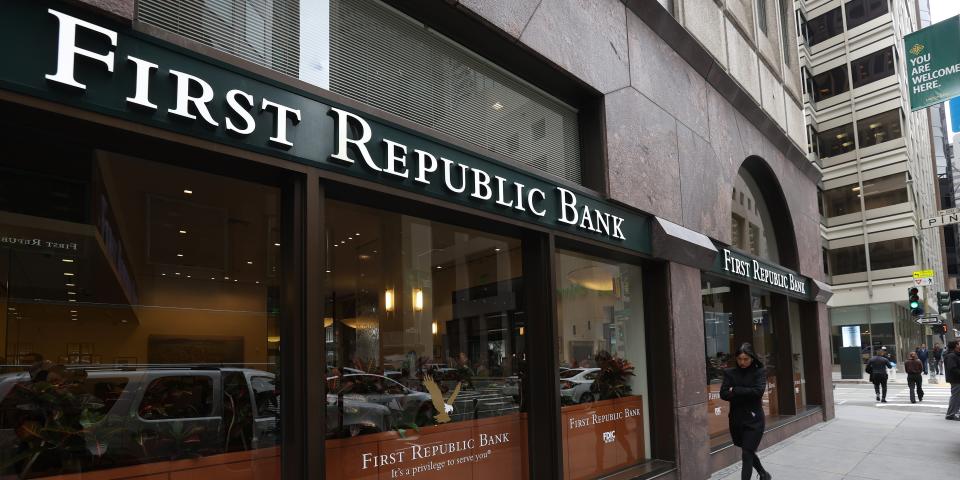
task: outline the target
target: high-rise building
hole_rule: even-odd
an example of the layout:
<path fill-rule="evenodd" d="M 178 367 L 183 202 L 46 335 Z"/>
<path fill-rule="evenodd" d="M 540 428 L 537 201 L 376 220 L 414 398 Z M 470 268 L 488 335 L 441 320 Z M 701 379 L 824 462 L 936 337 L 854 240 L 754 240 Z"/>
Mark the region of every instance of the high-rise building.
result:
<path fill-rule="evenodd" d="M 930 333 L 918 326 L 907 306 L 907 293 L 914 270 L 935 270 L 934 285 L 924 288 L 925 312 L 935 311 L 935 292 L 943 288 L 945 275 L 939 230 L 920 228 L 919 221 L 938 210 L 938 185 L 931 145 L 930 123 L 926 109 L 911 113 L 907 89 L 907 74 L 903 62 L 903 36 L 921 27 L 919 9 L 914 0 L 893 0 L 809 1 L 796 2 L 801 29 L 800 56 L 804 81 L 810 159 L 823 174 L 820 195 L 825 275 L 836 293 L 828 305 L 832 334 L 833 363 L 838 363 L 841 325 L 859 325 L 864 355 L 883 346 L 900 360 Z"/>

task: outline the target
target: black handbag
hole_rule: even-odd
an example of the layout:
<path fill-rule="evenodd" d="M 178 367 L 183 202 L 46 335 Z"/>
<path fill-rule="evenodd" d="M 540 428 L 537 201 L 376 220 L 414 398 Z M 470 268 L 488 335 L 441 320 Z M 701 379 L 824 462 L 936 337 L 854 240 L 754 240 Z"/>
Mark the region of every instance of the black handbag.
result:
<path fill-rule="evenodd" d="M 869 375 L 873 373 L 873 370 L 872 365 L 868 364 L 867 364 L 865 368 L 865 373 Z"/>

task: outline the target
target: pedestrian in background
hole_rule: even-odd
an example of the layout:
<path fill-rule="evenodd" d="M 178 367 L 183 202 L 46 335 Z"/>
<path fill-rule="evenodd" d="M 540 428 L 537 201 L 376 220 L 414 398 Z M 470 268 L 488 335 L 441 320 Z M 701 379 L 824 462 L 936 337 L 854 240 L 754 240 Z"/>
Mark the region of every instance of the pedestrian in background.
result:
<path fill-rule="evenodd" d="M 917 359 L 922 363 L 923 370 L 922 371 L 922 375 L 928 375 L 928 361 L 929 353 L 925 344 L 921 344 L 915 351 Z"/>
<path fill-rule="evenodd" d="M 924 395 L 922 387 L 922 374 L 924 366 L 919 358 L 916 352 L 910 352 L 908 361 L 904 363 L 904 368 L 907 374 L 907 380 L 909 387 L 911 403 L 917 403 L 917 397 L 921 403 Z"/>
<path fill-rule="evenodd" d="M 943 349 L 939 343 L 935 343 L 935 344 L 932 350 L 932 363 L 934 375 L 941 375 L 941 368 L 943 353 Z"/>
<path fill-rule="evenodd" d="M 886 350 L 881 350 L 868 360 L 866 369 L 874 386 L 877 402 L 886 403 L 886 397 L 888 386 L 888 377 L 887 368 L 893 368 L 892 364 L 886 356 Z"/>
<path fill-rule="evenodd" d="M 720 394 L 722 399 L 731 403 L 728 419 L 730 433 L 734 444 L 742 449 L 742 480 L 751 480 L 754 468 L 760 474 L 760 480 L 769 480 L 773 477 L 762 466 L 756 452 L 761 441 L 765 426 L 765 419 L 762 407 L 762 398 L 766 389 L 766 373 L 762 364 L 754 352 L 751 343 L 743 343 L 734 355 L 737 363 L 736 367 L 725 369 Z"/>
<path fill-rule="evenodd" d="M 955 340 L 947 343 L 947 352 L 944 356 L 943 362 L 946 381 L 951 384 L 951 395 L 945 419 L 954 420 L 960 421 L 960 342 Z"/>

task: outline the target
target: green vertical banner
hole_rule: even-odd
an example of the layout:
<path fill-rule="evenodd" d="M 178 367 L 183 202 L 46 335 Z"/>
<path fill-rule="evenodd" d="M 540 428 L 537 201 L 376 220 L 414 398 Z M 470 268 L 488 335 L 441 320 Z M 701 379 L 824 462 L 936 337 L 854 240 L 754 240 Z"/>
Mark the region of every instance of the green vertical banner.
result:
<path fill-rule="evenodd" d="M 904 38 L 904 51 L 906 52 L 908 85 L 911 109 L 916 110 L 946 101 L 953 97 L 960 96 L 960 14 L 907 35 Z"/>

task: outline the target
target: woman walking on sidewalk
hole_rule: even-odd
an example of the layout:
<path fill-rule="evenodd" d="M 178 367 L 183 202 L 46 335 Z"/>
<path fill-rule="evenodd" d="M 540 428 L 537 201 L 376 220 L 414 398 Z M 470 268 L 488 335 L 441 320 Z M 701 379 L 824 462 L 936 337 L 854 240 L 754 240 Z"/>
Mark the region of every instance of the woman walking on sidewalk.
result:
<path fill-rule="evenodd" d="M 733 443 L 742 449 L 742 480 L 751 480 L 754 468 L 760 474 L 760 480 L 769 480 L 773 477 L 762 466 L 756 452 L 761 441 L 765 426 L 765 419 L 762 407 L 762 398 L 766 388 L 766 374 L 762 364 L 757 357 L 750 343 L 743 343 L 734 355 L 738 366 L 725 369 L 720 395 L 722 399 L 730 402 L 729 427 Z"/>
<path fill-rule="evenodd" d="M 876 401 L 886 403 L 886 400 L 888 376 L 887 369 L 894 367 L 886 356 L 886 349 L 879 351 L 867 361 L 866 371 L 870 376 L 870 381 L 873 383 L 876 395 Z"/>
<path fill-rule="evenodd" d="M 908 361 L 904 363 L 904 368 L 907 374 L 907 380 L 909 387 L 911 403 L 917 403 L 916 399 L 918 396 L 920 402 L 922 402 L 924 394 L 922 387 L 922 381 L 923 365 L 917 354 L 913 352 L 910 352 Z M 915 389 L 916 391 L 916 398 L 915 395 Z"/>

